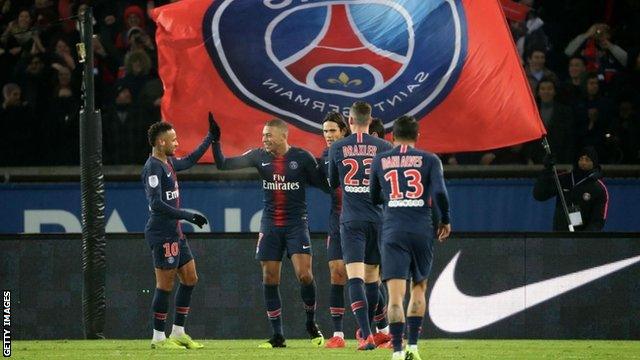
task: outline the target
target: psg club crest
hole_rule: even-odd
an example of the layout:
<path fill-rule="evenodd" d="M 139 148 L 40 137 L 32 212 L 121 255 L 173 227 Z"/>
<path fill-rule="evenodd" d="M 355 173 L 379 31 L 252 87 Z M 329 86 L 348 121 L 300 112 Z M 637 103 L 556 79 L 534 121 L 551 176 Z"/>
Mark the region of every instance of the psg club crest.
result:
<path fill-rule="evenodd" d="M 260 1 L 216 0 L 206 12 L 203 27 L 208 53 L 230 89 L 248 104 L 270 113 L 308 131 L 320 130 L 322 119 L 328 111 L 346 112 L 354 101 L 365 101 L 373 105 L 374 116 L 380 117 L 388 129 L 396 117 L 409 114 L 421 119 L 445 98 L 457 80 L 466 57 L 467 41 L 467 27 L 461 0 L 316 0 L 264 0 Z"/>

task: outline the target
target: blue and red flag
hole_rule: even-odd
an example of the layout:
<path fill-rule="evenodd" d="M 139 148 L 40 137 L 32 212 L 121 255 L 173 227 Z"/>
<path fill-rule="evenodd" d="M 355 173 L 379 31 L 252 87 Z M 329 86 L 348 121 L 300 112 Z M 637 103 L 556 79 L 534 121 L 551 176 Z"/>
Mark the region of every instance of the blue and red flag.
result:
<path fill-rule="evenodd" d="M 211 110 L 222 127 L 225 152 L 236 154 L 260 145 L 262 128 L 266 120 L 277 116 L 290 123 L 290 143 L 320 154 L 325 145 L 321 135 L 322 119 L 328 111 L 346 112 L 354 101 L 366 101 L 372 105 L 374 116 L 382 119 L 386 129 L 391 129 L 394 119 L 407 113 L 419 119 L 421 135 L 418 146 L 441 153 L 491 149 L 520 143 L 539 138 L 545 133 L 498 0 L 254 0 L 186 0 L 155 9 L 152 16 L 156 22 L 160 73 L 165 89 L 162 105 L 163 118 L 174 123 L 185 151 L 196 146 L 207 131 L 207 113 Z"/>

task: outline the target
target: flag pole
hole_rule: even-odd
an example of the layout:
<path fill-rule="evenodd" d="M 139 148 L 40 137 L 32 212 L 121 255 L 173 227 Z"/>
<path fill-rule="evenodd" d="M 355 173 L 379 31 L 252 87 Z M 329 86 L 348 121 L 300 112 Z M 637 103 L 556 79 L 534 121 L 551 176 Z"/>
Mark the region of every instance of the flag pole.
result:
<path fill-rule="evenodd" d="M 555 164 L 552 164 L 552 170 L 555 183 L 559 198 L 560 198 L 563 209 L 567 222 L 569 231 L 574 233 L 574 228 L 571 222 L 567 205 L 558 176 L 557 171 Z M 552 156 L 551 153 L 550 145 L 546 136 L 543 136 L 542 140 L 542 144 L 546 152 L 547 156 Z"/>

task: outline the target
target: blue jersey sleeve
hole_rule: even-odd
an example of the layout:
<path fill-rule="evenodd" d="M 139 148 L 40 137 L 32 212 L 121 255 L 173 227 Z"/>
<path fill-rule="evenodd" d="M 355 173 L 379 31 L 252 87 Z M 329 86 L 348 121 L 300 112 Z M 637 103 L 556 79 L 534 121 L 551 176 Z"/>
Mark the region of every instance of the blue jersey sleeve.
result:
<path fill-rule="evenodd" d="M 215 142 L 212 147 L 213 155 L 214 159 L 217 169 L 222 170 L 232 170 L 252 167 L 256 167 L 255 155 L 256 151 L 255 149 L 247 151 L 243 154 L 237 157 L 225 158 L 222 152 L 220 142 Z"/>
<path fill-rule="evenodd" d="M 370 173 L 370 194 L 373 205 L 383 204 L 384 200 L 382 194 L 382 186 L 380 182 L 380 170 L 381 157 L 377 154 L 372 163 Z"/>
<path fill-rule="evenodd" d="M 328 172 L 328 182 L 331 188 L 336 188 L 340 187 L 340 184 L 338 168 L 335 160 L 336 152 L 336 146 L 330 146 L 328 158 L 329 163 Z"/>
<path fill-rule="evenodd" d="M 190 168 L 196 164 L 199 159 L 203 156 L 207 149 L 210 145 L 212 141 L 211 139 L 211 135 L 204 138 L 202 143 L 192 152 L 184 158 L 174 158 L 172 162 L 174 167 L 175 171 L 179 171 L 184 170 Z"/>
<path fill-rule="evenodd" d="M 307 151 L 303 151 L 304 153 L 304 163 L 307 180 L 309 184 L 320 189 L 321 190 L 326 193 L 330 193 L 331 190 L 329 186 L 328 181 L 316 159 Z"/>
<path fill-rule="evenodd" d="M 432 197 L 437 205 L 441 215 L 441 222 L 444 224 L 450 224 L 449 200 L 448 195 L 444 181 L 443 170 L 442 164 L 439 158 L 434 155 L 431 159 L 430 177 L 431 187 L 432 185 L 431 191 Z"/>
<path fill-rule="evenodd" d="M 164 175 L 163 172 L 162 167 L 158 166 L 150 166 L 143 174 L 143 180 L 145 189 L 145 193 L 151 210 L 155 212 L 164 214 L 175 219 L 182 219 L 189 220 L 194 216 L 190 212 L 173 207 L 162 200 L 161 180 Z"/>

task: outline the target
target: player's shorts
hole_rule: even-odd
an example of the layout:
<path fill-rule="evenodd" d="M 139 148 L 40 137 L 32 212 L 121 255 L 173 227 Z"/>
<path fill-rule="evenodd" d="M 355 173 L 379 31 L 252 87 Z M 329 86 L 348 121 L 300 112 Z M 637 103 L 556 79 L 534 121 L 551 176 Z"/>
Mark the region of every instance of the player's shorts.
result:
<path fill-rule="evenodd" d="M 346 264 L 357 262 L 364 262 L 365 264 L 376 265 L 380 265 L 379 239 L 380 231 L 380 224 L 367 221 L 348 221 L 340 224 L 340 231 L 343 259 Z"/>
<path fill-rule="evenodd" d="M 256 246 L 256 260 L 265 261 L 281 261 L 285 252 L 289 258 L 294 254 L 307 254 L 311 255 L 311 242 L 308 224 L 305 222 L 295 225 L 280 227 L 273 226 L 269 227 L 263 227 L 263 232 L 260 232 Z"/>
<path fill-rule="evenodd" d="M 343 258 L 341 241 L 340 230 L 340 226 L 339 221 L 335 221 L 332 219 L 330 219 L 329 230 L 327 238 L 326 246 L 327 250 L 327 261 L 342 260 Z"/>
<path fill-rule="evenodd" d="M 383 231 L 381 243 L 382 267 L 382 280 L 385 281 L 389 279 L 411 279 L 415 282 L 420 282 L 428 278 L 432 266 L 434 237 L 429 235 L 398 231 Z"/>
<path fill-rule="evenodd" d="M 193 259 L 193 255 L 186 239 L 184 238 L 179 239 L 177 238 L 169 238 L 164 240 L 164 242 L 155 242 L 151 243 L 151 248 L 153 260 L 155 268 L 164 269 L 172 269 L 181 267 Z"/>

